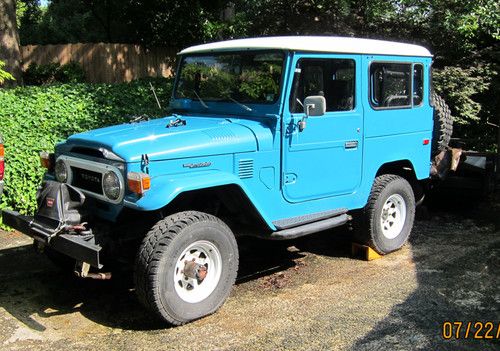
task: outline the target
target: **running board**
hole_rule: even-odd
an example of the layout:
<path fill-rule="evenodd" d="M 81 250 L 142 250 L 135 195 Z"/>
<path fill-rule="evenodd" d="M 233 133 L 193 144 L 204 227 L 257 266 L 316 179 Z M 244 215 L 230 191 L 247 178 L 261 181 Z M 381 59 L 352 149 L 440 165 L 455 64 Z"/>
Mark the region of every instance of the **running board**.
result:
<path fill-rule="evenodd" d="M 346 214 L 342 214 L 334 217 L 311 223 L 305 224 L 300 226 L 282 230 L 274 232 L 270 235 L 269 239 L 280 240 L 284 240 L 293 239 L 325 230 L 328 229 L 340 226 L 346 223 L 351 220 L 351 216 Z"/>
<path fill-rule="evenodd" d="M 338 216 L 344 214 L 348 212 L 348 208 L 341 208 L 337 209 L 320 212 L 289 218 L 281 219 L 272 222 L 278 230 L 282 230 L 300 226 L 311 223 L 316 222 Z"/>

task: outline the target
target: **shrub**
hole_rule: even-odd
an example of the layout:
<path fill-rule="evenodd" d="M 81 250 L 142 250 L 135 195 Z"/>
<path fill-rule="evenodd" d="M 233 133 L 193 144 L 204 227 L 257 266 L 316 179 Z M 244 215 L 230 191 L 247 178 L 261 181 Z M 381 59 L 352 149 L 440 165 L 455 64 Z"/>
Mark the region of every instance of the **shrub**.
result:
<path fill-rule="evenodd" d="M 75 62 L 70 62 L 61 66 L 59 63 L 53 63 L 40 65 L 32 62 L 23 74 L 24 81 L 26 85 L 44 85 L 56 82 L 65 83 L 81 83 L 85 82 L 85 73 L 81 65 Z"/>
<path fill-rule="evenodd" d="M 54 77 L 57 82 L 66 83 L 80 83 L 85 82 L 85 73 L 81 65 L 75 62 L 68 62 L 70 63 L 60 66 L 56 71 Z"/>
<path fill-rule="evenodd" d="M 496 137 L 496 130 L 487 123 L 498 123 L 498 114 L 496 102 L 498 98 L 498 86 L 493 83 L 498 75 L 498 67 L 492 64 L 475 60 L 470 66 L 448 66 L 433 71 L 433 81 L 436 92 L 442 96 L 450 107 L 454 121 L 454 128 L 453 137 L 468 139 L 467 147 L 483 151 L 493 151 Z"/>
<path fill-rule="evenodd" d="M 36 208 L 35 195 L 43 174 L 39 161 L 39 152 L 43 150 L 52 150 L 55 144 L 72 134 L 110 125 L 126 122 L 129 115 L 144 114 L 154 117 L 165 115 L 165 111 L 160 111 L 150 89 L 149 82 L 153 84 L 160 100 L 165 106 L 170 96 L 172 83 L 170 79 L 147 79 L 120 84 L 65 84 L 37 87 L 19 87 L 14 89 L 0 90 L 0 133 L 4 136 L 6 169 L 5 180 L 5 191 L 0 204 L 0 208 L 13 208 L 24 214 L 32 213 Z"/>

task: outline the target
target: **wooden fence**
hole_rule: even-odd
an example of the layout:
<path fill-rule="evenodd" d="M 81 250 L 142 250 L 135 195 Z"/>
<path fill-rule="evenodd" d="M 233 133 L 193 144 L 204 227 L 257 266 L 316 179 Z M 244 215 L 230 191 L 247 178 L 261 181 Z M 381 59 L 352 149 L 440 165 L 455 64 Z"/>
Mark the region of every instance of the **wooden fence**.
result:
<path fill-rule="evenodd" d="M 64 64 L 73 61 L 81 64 L 86 74 L 87 82 L 106 83 L 114 83 L 128 81 L 146 76 L 161 77 L 167 77 L 172 74 L 177 50 L 169 48 L 156 48 L 146 49 L 138 45 L 128 44 L 88 43 L 90 44 L 35 45 L 21 46 L 22 63 L 25 70 L 31 63 L 46 64 L 53 62 Z"/>

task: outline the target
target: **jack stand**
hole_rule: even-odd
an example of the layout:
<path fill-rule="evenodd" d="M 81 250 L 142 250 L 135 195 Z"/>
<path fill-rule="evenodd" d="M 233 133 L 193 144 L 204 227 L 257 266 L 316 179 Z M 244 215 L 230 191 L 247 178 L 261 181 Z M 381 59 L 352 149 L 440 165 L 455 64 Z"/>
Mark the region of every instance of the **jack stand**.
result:
<path fill-rule="evenodd" d="M 84 262 L 77 262 L 75 266 L 75 272 L 76 276 L 83 278 L 85 278 L 88 276 L 89 272 L 90 266 L 88 263 Z"/>
<path fill-rule="evenodd" d="M 352 248 L 351 252 L 353 257 L 361 258 L 362 259 L 368 261 L 370 261 L 384 257 L 381 255 L 374 250 L 368 246 L 352 242 Z"/>

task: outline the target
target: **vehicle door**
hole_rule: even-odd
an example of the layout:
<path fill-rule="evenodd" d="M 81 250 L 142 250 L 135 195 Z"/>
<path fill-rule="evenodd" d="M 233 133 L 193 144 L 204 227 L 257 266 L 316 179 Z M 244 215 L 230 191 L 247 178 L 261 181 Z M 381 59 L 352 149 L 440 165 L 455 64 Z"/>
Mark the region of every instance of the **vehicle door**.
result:
<path fill-rule="evenodd" d="M 295 54 L 292 63 L 292 67 L 283 116 L 283 166 L 282 189 L 285 198 L 291 202 L 299 202 L 354 193 L 361 183 L 361 175 L 363 144 L 363 113 L 360 101 L 360 92 L 361 72 L 359 55 L 315 54 Z M 305 116 L 304 101 L 307 96 L 324 96 L 326 103 L 326 114 L 319 116 Z"/>

